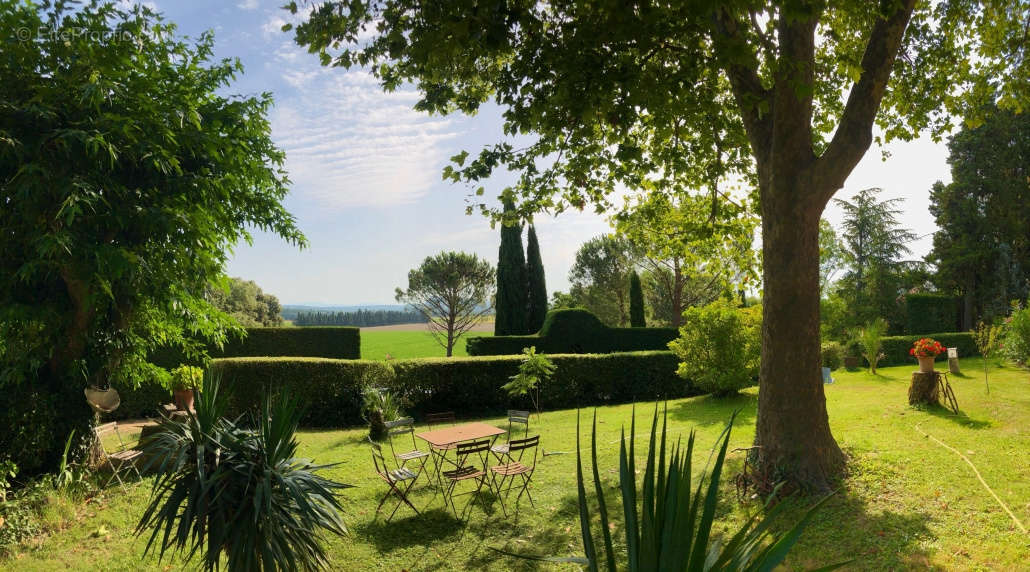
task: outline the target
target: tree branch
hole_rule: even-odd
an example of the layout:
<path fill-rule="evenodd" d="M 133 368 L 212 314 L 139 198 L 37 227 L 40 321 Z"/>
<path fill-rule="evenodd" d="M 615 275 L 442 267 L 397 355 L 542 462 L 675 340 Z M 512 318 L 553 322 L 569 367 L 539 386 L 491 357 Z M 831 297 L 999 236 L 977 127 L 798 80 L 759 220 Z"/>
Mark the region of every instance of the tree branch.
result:
<path fill-rule="evenodd" d="M 841 186 L 868 149 L 872 142 L 872 127 L 883 97 L 909 21 L 915 5 L 915 0 L 902 0 L 892 14 L 878 20 L 872 30 L 862 60 L 862 71 L 860 79 L 853 85 L 835 135 L 815 165 L 815 179 L 825 191 L 821 199 L 824 205 Z"/>
<path fill-rule="evenodd" d="M 772 92 L 764 88 L 758 75 L 759 64 L 756 56 L 741 33 L 741 24 L 723 8 L 719 8 L 713 17 L 712 38 L 715 51 L 728 78 L 751 144 L 758 166 L 759 176 L 764 179 L 763 172 L 767 167 L 772 141 L 772 122 L 770 114 L 762 111 L 762 107 L 771 108 Z"/>

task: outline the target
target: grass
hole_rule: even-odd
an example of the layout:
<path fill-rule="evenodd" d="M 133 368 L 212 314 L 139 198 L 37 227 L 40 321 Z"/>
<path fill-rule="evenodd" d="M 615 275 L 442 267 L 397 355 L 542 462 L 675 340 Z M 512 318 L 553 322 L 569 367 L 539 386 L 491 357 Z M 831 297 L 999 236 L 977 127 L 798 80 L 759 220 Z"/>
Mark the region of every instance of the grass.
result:
<path fill-rule="evenodd" d="M 963 414 L 955 416 L 941 410 L 920 410 L 907 406 L 907 388 L 912 366 L 883 368 L 877 373 L 835 371 L 836 383 L 825 387 L 830 420 L 836 438 L 851 457 L 850 472 L 839 491 L 817 515 L 788 559 L 788 569 L 802 569 L 853 558 L 852 570 L 922 569 L 1020 569 L 1030 560 L 1030 537 L 1020 532 L 960 458 L 918 433 L 917 427 L 963 452 L 1024 524 L 1030 526 L 1030 431 L 1030 372 L 995 363 L 991 371 L 991 394 L 986 396 L 979 359 L 961 361 L 969 376 L 951 376 Z M 350 536 L 330 540 L 330 551 L 336 569 L 447 570 L 576 569 L 509 559 L 489 547 L 559 556 L 581 555 L 574 484 L 576 411 L 545 412 L 542 421 L 532 420 L 532 431 L 542 433 L 542 445 L 551 454 L 540 462 L 532 489 L 536 507 L 524 504 L 517 524 L 504 519 L 496 502 L 485 511 L 475 507 L 469 527 L 462 527 L 427 489 L 413 495 L 417 507 L 427 506 L 421 518 L 404 507 L 390 525 L 374 517 L 375 506 L 386 488 L 372 472 L 362 429 L 302 432 L 301 454 L 324 462 L 343 462 L 329 473 L 338 480 L 359 486 L 342 492 Z M 20 547 L 0 565 L 0 570 L 158 570 L 179 567 L 175 559 L 139 561 L 145 542 L 131 535 L 148 492 L 147 482 L 123 493 L 116 487 L 78 511 L 73 526 Z M 668 402 L 670 433 L 684 438 L 692 427 L 697 429 L 700 466 L 732 411 L 741 409 L 730 448 L 747 446 L 753 440 L 757 395 L 752 388 L 736 398 L 716 399 L 706 396 Z M 614 538 L 621 536 L 616 489 L 619 430 L 630 421 L 632 405 L 598 408 L 598 450 L 602 479 L 609 493 L 609 512 L 616 517 Z M 732 530 L 757 505 L 736 503 L 730 480 L 725 479 L 717 532 Z M 797 500 L 780 528 L 787 528 L 811 499 Z M 637 405 L 638 422 L 646 426 L 652 412 L 651 404 Z M 728 476 L 741 469 L 741 452 L 729 457 Z M 588 435 L 589 411 L 584 411 L 584 436 Z M 646 443 L 646 434 L 638 428 L 637 443 Z M 486 420 L 504 426 L 501 418 Z"/>
<path fill-rule="evenodd" d="M 447 354 L 444 349 L 428 331 L 378 330 L 361 329 L 362 359 L 384 360 L 388 355 L 395 359 L 402 359 L 426 357 L 443 357 Z M 458 356 L 467 356 L 465 343 L 468 336 L 488 336 L 493 334 L 486 332 L 470 332 L 458 340 L 454 348 L 453 355 Z"/>

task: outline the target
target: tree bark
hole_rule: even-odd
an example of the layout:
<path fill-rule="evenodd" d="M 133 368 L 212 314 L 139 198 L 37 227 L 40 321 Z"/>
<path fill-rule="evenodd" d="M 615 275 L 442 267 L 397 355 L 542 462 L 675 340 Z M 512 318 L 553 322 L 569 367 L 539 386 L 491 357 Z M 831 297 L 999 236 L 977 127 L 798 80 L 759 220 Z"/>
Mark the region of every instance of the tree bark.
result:
<path fill-rule="evenodd" d="M 830 430 L 820 369 L 819 314 L 818 220 L 822 209 L 816 204 L 806 206 L 804 202 L 763 196 L 763 268 L 764 278 L 762 345 L 758 415 L 755 442 L 758 447 L 759 467 L 764 474 L 817 491 L 829 490 L 843 468 L 844 457 Z"/>
<path fill-rule="evenodd" d="M 673 283 L 671 301 L 672 309 L 671 326 L 677 329 L 681 326 L 683 309 L 682 306 L 682 299 L 684 284 L 682 270 L 679 259 L 674 259 L 673 276 Z"/>
<path fill-rule="evenodd" d="M 939 405 L 938 372 L 921 372 L 917 371 L 913 372 L 908 393 L 908 400 L 910 405 Z"/>

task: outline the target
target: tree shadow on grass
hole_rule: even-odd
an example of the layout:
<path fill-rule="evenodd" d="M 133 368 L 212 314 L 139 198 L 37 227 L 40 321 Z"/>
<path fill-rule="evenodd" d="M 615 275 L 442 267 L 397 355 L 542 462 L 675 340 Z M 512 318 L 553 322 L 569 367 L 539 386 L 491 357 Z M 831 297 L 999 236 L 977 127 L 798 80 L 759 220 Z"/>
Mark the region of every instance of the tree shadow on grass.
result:
<path fill-rule="evenodd" d="M 734 396 L 724 397 L 716 397 L 708 395 L 681 402 L 670 408 L 668 412 L 670 417 L 675 420 L 687 422 L 696 426 L 725 425 L 734 411 L 739 411 L 734 425 L 738 427 L 753 424 L 756 415 L 758 399 L 756 394 L 748 393 L 743 393 Z M 638 422 L 638 432 L 641 426 L 647 427 L 650 419 L 645 419 L 642 425 Z"/>
<path fill-rule="evenodd" d="M 380 552 L 388 553 L 397 549 L 415 546 L 427 546 L 440 542 L 456 539 L 464 533 L 465 523 L 455 518 L 452 512 L 442 507 L 437 507 L 422 511 L 420 515 L 415 515 L 407 506 L 403 506 L 391 522 L 385 521 L 390 512 L 380 515 L 373 520 L 356 525 L 353 529 L 356 534 L 374 544 Z M 393 511 L 393 505 L 388 502 L 389 511 Z"/>
<path fill-rule="evenodd" d="M 811 569 L 851 560 L 848 570 L 924 569 L 930 566 L 931 553 L 920 545 L 921 541 L 933 540 L 934 536 L 928 527 L 931 517 L 924 513 L 872 509 L 865 500 L 874 493 L 862 493 L 851 490 L 852 484 L 845 482 L 842 489 L 817 510 L 786 562 L 789 568 Z M 809 497 L 786 499 L 791 505 L 777 521 L 773 528 L 781 533 L 793 526 L 816 499 Z"/>
<path fill-rule="evenodd" d="M 957 414 L 942 406 L 924 406 L 917 408 L 921 411 L 939 418 L 945 419 L 965 427 L 978 430 L 988 428 L 993 425 L 991 421 L 971 418 L 966 413 L 961 410 L 961 402 L 960 405 L 960 410 Z"/>

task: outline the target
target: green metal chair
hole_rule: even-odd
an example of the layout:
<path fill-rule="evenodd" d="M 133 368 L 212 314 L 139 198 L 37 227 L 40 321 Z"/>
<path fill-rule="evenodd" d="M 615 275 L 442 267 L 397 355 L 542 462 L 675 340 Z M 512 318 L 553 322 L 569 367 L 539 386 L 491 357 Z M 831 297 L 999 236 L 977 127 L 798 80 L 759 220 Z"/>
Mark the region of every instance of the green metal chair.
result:
<path fill-rule="evenodd" d="M 481 490 L 484 485 L 489 486 L 489 480 L 487 474 L 487 464 L 490 453 L 490 438 L 463 443 L 456 444 L 455 469 L 443 471 L 441 475 L 446 482 L 444 497 L 445 505 L 449 503 L 457 519 L 462 520 L 466 510 L 471 511 L 471 505 L 481 496 Z M 456 496 L 474 495 L 462 510 L 459 516 L 455 501 Z M 477 484 L 475 490 L 463 493 L 455 493 L 457 486 L 464 482 L 472 482 Z"/>
<path fill-rule="evenodd" d="M 508 462 L 490 467 L 493 486 L 501 501 L 502 510 L 507 517 L 508 515 L 505 503 L 513 487 L 518 488 L 519 492 L 515 501 L 515 515 L 518 515 L 518 505 L 522 495 L 525 494 L 530 501 L 531 505 L 535 506 L 529 488 L 537 459 L 539 435 L 522 439 L 510 440 L 507 453 Z M 517 478 L 521 479 L 519 483 L 515 482 Z M 528 452 L 532 451 L 531 460 Z"/>
<path fill-rule="evenodd" d="M 377 518 L 385 502 L 392 496 L 398 497 L 397 503 L 387 520 L 389 522 L 403 503 L 410 507 L 417 515 L 421 514 L 408 498 L 408 493 L 418 479 L 421 472 L 416 472 L 403 466 L 393 470 L 389 469 L 384 458 L 381 445 L 369 439 L 372 458 L 377 475 L 385 481 L 390 487 L 377 506 L 375 518 Z"/>
<path fill-rule="evenodd" d="M 511 440 L 517 429 L 522 433 L 524 438 L 528 436 L 530 411 L 508 410 L 508 419 L 507 442 L 492 446 L 491 450 L 499 461 L 503 461 L 505 456 L 508 454 Z M 521 429 L 517 428 L 521 425 Z"/>

